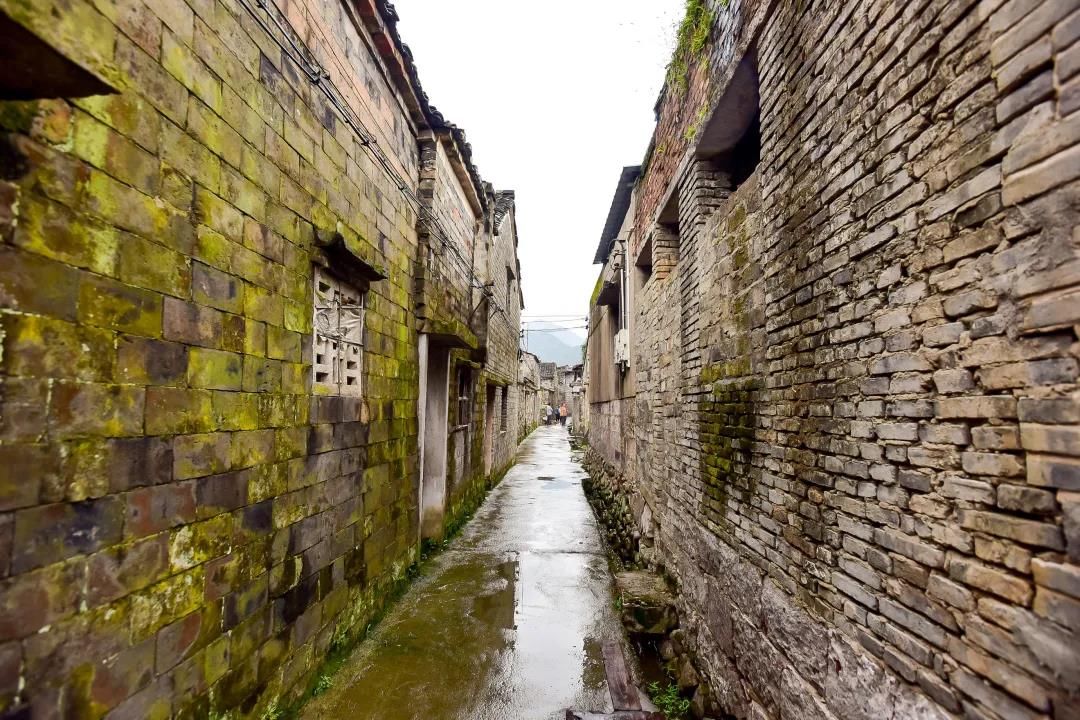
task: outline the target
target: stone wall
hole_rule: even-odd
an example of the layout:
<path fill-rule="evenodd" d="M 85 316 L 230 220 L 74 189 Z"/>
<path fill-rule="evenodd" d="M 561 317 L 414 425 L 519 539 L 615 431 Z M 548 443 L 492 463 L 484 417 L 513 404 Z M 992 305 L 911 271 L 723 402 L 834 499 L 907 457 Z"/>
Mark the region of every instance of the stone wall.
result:
<path fill-rule="evenodd" d="M 632 256 L 660 237 L 665 249 L 635 303 L 635 458 L 614 458 L 616 421 L 604 421 L 605 406 L 591 407 L 590 440 L 649 509 L 636 517 L 643 538 L 656 538 L 655 557 L 678 587 L 681 618 L 721 710 L 741 718 L 1073 718 L 1080 703 L 1080 526 L 1077 522 L 1080 431 L 1077 353 L 1080 272 L 1077 42 L 1080 16 L 1069 2 L 923 0 L 910 4 L 714 2 L 707 42 L 668 83 L 659 103 L 657 130 L 637 190 Z M 749 178 L 736 179 L 726 159 L 695 154 L 716 112 L 729 112 L 727 89 L 741 59 L 755 59 L 760 92 L 760 159 Z M 660 218 L 673 205 L 677 210 L 677 246 Z"/>
<path fill-rule="evenodd" d="M 521 272 L 517 257 L 518 240 L 515 211 L 513 205 L 513 193 L 502 193 L 497 200 L 497 208 L 506 207 L 505 214 L 500 216 L 497 210 L 492 242 L 488 278 L 492 285 L 493 298 L 488 310 L 489 344 L 487 363 L 492 379 L 501 385 L 496 409 L 497 425 L 491 465 L 493 469 L 504 469 L 513 459 L 519 440 L 516 423 L 523 400 L 523 391 L 519 383 L 521 312 L 523 308 L 523 297 L 520 282 Z"/>
<path fill-rule="evenodd" d="M 3 0 L 0 11 L 17 18 L 57 17 L 57 51 L 93 49 L 118 93 L 0 105 L 0 394 L 0 712 L 12 717 L 207 717 L 231 708 L 254 717 L 289 703 L 306 689 L 331 648 L 339 650 L 364 633 L 412 562 L 418 550 L 418 330 L 415 273 L 430 260 L 417 234 L 421 130 L 437 131 L 439 146 L 458 152 L 465 177 L 472 171 L 461 135 L 428 108 L 394 31 L 395 15 L 386 3 L 292 2 L 279 20 L 316 53 L 308 57 L 339 90 L 347 112 L 336 110 L 283 47 L 277 26 L 246 0 L 70 2 L 64 6 Z M 313 383 L 313 268 L 320 267 L 366 292 L 360 391 L 339 395 Z M 458 184 L 445 211 L 478 213 Z M 448 321 L 469 341 L 469 313 L 447 313 Z M 475 239 L 465 226 L 461 252 Z M 406 180 L 404 194 L 388 170 Z"/>
<path fill-rule="evenodd" d="M 537 357 L 531 353 L 523 351 L 520 354 L 519 381 L 519 388 L 520 398 L 517 429 L 519 439 L 522 439 L 540 424 L 542 410 L 543 406 L 540 394 L 540 384 L 539 361 Z"/>

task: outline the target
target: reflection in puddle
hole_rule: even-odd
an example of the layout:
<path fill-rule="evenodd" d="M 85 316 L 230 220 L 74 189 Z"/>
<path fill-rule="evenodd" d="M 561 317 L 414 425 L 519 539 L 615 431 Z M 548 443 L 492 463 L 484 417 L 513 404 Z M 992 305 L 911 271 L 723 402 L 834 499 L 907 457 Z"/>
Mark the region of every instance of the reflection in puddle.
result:
<path fill-rule="evenodd" d="M 612 602 L 610 573 L 592 514 L 581 490 L 581 466 L 571 460 L 565 437 L 547 438 L 533 434 L 524 447 L 528 464 L 518 463 L 491 494 L 458 539 L 426 569 L 424 574 L 334 678 L 333 687 L 308 706 L 304 717 L 367 720 L 543 720 L 562 718 L 568 706 L 610 711 L 602 654 L 603 642 L 622 633 Z"/>

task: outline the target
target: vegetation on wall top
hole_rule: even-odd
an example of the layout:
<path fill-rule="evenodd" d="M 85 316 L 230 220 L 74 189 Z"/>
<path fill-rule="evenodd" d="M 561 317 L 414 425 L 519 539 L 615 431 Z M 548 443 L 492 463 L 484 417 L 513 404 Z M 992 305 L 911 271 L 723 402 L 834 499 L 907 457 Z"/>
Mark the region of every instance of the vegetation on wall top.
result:
<path fill-rule="evenodd" d="M 677 30 L 677 44 L 667 71 L 666 84 L 670 87 L 675 87 L 682 91 L 687 88 L 691 63 L 700 59 L 707 43 L 716 17 L 715 13 L 709 6 L 709 0 L 686 0 L 686 10 Z M 727 5 L 727 0 L 720 0 L 723 7 Z"/>

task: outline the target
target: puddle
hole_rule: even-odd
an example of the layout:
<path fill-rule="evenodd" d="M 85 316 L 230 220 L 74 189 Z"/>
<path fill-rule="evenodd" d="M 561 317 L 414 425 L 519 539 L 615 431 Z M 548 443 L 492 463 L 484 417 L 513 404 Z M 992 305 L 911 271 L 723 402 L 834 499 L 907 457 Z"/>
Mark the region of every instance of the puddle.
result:
<path fill-rule="evenodd" d="M 622 628 L 613 606 L 612 582 L 600 537 L 580 485 L 581 467 L 570 459 L 566 439 L 536 433 L 522 450 L 529 463 L 512 468 L 447 551 L 438 557 L 334 678 L 332 688 L 308 705 L 303 717 L 367 720 L 562 720 L 567 706 L 610 713 L 602 653 L 603 641 L 620 636 Z"/>

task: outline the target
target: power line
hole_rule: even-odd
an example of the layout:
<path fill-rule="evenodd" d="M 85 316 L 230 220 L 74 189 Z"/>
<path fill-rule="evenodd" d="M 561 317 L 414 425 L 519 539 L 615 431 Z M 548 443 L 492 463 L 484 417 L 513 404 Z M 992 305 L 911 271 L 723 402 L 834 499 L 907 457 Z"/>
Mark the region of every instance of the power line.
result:
<path fill-rule="evenodd" d="M 471 290 L 479 290 L 496 309 L 491 314 L 499 313 L 510 330 L 515 331 L 506 312 L 494 296 L 494 292 L 477 278 L 470 260 L 466 259 L 456 246 L 432 209 L 421 200 L 393 165 L 393 161 L 387 156 L 372 133 L 368 132 L 331 79 L 329 73 L 314 59 L 314 55 L 285 18 L 273 0 L 253 0 L 258 9 L 263 11 L 277 29 L 277 34 L 250 4 L 251 0 L 240 0 L 240 4 L 287 57 L 303 71 L 313 85 L 320 90 L 346 124 L 358 138 L 361 146 L 384 172 L 415 211 L 429 237 L 433 237 L 447 254 L 442 257 L 451 258 L 458 263 L 458 269 L 466 278 Z"/>

